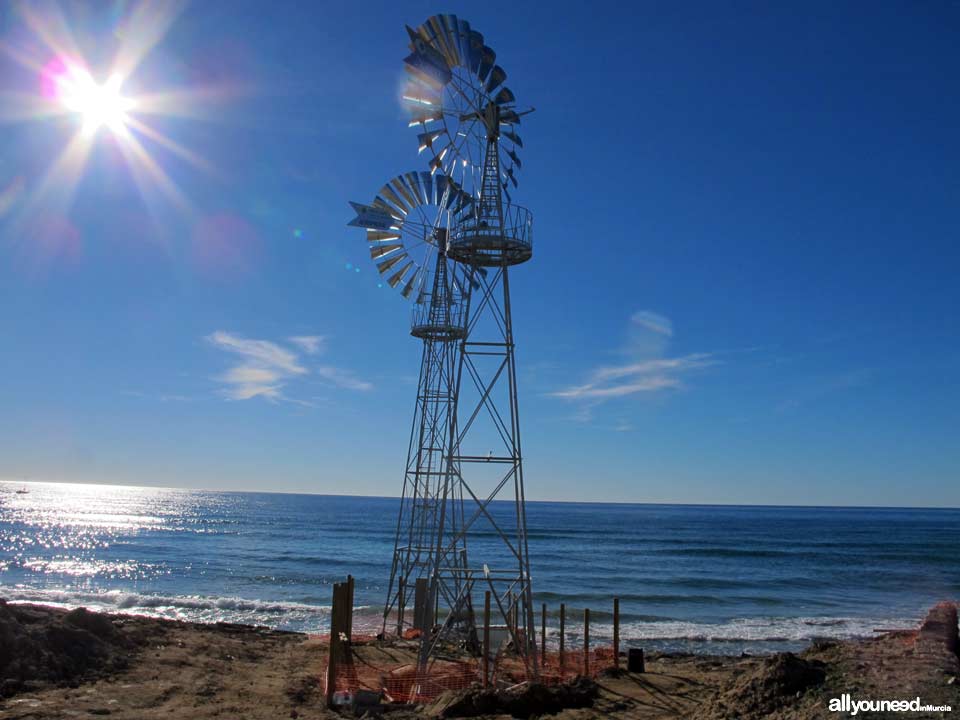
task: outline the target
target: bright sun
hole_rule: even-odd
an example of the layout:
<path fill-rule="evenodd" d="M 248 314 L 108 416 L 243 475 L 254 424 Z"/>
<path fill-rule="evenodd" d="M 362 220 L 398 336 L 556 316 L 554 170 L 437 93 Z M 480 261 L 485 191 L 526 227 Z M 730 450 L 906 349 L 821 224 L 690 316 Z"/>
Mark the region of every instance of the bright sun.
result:
<path fill-rule="evenodd" d="M 84 132 L 91 134 L 102 126 L 106 126 L 112 133 L 119 134 L 125 131 L 128 118 L 127 112 L 135 106 L 132 100 L 123 96 L 120 91 L 122 80 L 121 75 L 113 74 L 102 86 L 96 82 L 87 70 L 72 66 L 57 82 L 59 98 L 66 108 L 82 115 Z"/>

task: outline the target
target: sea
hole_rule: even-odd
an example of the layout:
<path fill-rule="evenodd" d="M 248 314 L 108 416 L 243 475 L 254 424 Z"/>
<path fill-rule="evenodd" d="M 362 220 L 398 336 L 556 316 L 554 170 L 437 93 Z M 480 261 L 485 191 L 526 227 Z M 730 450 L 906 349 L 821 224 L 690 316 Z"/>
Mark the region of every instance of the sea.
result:
<path fill-rule="evenodd" d="M 535 607 L 547 602 L 549 613 L 548 642 L 556 642 L 559 603 L 567 605 L 567 644 L 579 641 L 583 608 L 590 608 L 592 642 L 610 642 L 613 597 L 620 598 L 622 643 L 652 650 L 721 654 L 762 653 L 801 649 L 816 639 L 868 637 L 885 630 L 914 627 L 935 601 L 960 598 L 960 510 L 530 502 L 526 505 Z M 29 602 L 206 622 L 246 623 L 313 633 L 328 632 L 332 586 L 350 574 L 355 577 L 356 630 L 379 631 L 390 568 L 399 499 L 388 498 L 237 492 L 45 483 L 0 483 L 0 596 L 10 602 Z M 477 553 L 494 552 L 490 537 L 471 546 Z M 504 504 L 494 508 L 494 516 L 512 511 Z"/>

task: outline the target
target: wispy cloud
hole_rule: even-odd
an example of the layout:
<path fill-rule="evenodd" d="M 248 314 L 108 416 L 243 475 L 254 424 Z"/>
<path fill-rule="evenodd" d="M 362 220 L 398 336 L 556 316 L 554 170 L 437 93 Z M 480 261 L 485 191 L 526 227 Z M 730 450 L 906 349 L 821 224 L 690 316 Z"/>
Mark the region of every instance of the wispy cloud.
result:
<path fill-rule="evenodd" d="M 225 397 L 234 400 L 245 400 L 257 397 L 262 397 L 275 400 L 282 397 L 282 389 L 289 378 L 308 373 L 307 369 L 300 364 L 298 354 L 271 341 L 250 339 L 223 331 L 216 331 L 206 338 L 213 346 L 240 357 L 240 362 L 218 378 L 224 385 L 222 392 Z"/>
<path fill-rule="evenodd" d="M 708 366 L 715 363 L 709 353 L 697 353 L 681 357 L 660 359 L 609 367 L 601 367 L 592 371 L 586 383 L 551 392 L 549 396 L 567 399 L 611 399 L 640 393 L 682 387 L 680 375 L 687 371 Z"/>
<path fill-rule="evenodd" d="M 630 315 L 624 344 L 617 353 L 630 361 L 621 364 L 599 366 L 589 372 L 584 382 L 549 392 L 549 396 L 570 401 L 580 401 L 582 407 L 576 418 L 585 421 L 592 419 L 592 409 L 602 403 L 613 399 L 683 387 L 683 376 L 692 371 L 718 363 L 712 353 L 695 353 L 674 357 L 667 356 L 666 350 L 673 333 L 672 324 L 668 318 L 647 310 L 641 310 Z"/>
<path fill-rule="evenodd" d="M 667 337 L 672 337 L 673 333 L 672 324 L 668 318 L 650 311 L 637 311 L 631 317 L 631 323 L 645 329 Z"/>
<path fill-rule="evenodd" d="M 207 341 L 215 347 L 237 357 L 239 361 L 216 379 L 223 385 L 221 392 L 224 397 L 233 400 L 247 400 L 258 397 L 274 401 L 283 400 L 305 404 L 284 394 L 284 389 L 291 380 L 310 374 L 312 370 L 304 364 L 299 353 L 310 355 L 318 354 L 326 350 L 323 336 L 296 336 L 287 339 L 289 346 L 266 340 L 250 339 L 225 331 L 217 331 L 205 337 Z M 353 390 L 371 390 L 373 385 L 355 377 L 351 371 L 329 366 L 314 368 L 315 373 L 338 387 Z"/>
<path fill-rule="evenodd" d="M 315 369 L 316 374 L 334 385 L 345 389 L 361 391 L 368 391 L 373 389 L 372 383 L 356 378 L 351 371 L 329 366 L 320 366 Z"/>
<path fill-rule="evenodd" d="M 324 348 L 325 338 L 322 336 L 294 336 L 287 339 L 292 343 L 306 353 L 310 355 L 317 354 Z"/>

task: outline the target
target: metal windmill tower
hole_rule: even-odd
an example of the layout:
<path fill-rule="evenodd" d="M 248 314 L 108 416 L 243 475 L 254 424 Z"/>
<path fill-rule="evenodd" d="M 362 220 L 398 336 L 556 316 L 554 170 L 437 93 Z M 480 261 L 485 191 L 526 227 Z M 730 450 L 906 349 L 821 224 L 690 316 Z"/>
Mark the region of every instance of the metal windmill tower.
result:
<path fill-rule="evenodd" d="M 426 175 L 454 190 L 457 200 L 447 213 L 446 234 L 434 234 L 437 262 L 445 264 L 457 309 L 457 330 L 429 340 L 431 347 L 441 346 L 440 356 L 425 346 L 392 574 L 384 616 L 395 606 L 402 615 L 405 599 L 399 589 L 417 577 L 427 580 L 426 606 L 439 610 L 421 637 L 421 668 L 449 642 L 469 643 L 475 636 L 473 609 L 486 589 L 490 591 L 503 636 L 535 676 L 537 667 L 528 547 L 509 270 L 532 256 L 532 215 L 512 202 L 508 187 L 515 186 L 522 142 L 516 130 L 521 118 L 512 92 L 503 85 L 506 75 L 480 34 L 454 15 L 433 16 L 416 29 L 407 28 L 412 52 L 404 61 L 409 78 L 403 94 L 422 151 L 430 150 L 429 173 L 416 175 L 422 184 Z M 397 213 L 389 214 L 394 223 L 379 230 L 363 222 L 364 216 L 386 205 L 402 211 L 402 188 L 388 184 L 370 207 L 359 205 L 356 223 L 367 227 L 372 242 L 392 243 L 400 231 Z M 424 389 L 440 391 L 444 399 L 438 406 L 443 422 L 425 421 Z M 430 428 L 431 455 L 425 452 L 424 436 L 417 423 Z M 387 281 L 398 286 L 405 278 L 399 271 Z M 409 294 L 419 281 L 411 279 L 403 291 Z M 402 258 L 380 270 L 386 273 L 407 257 Z M 388 252 L 406 253 L 400 246 Z M 446 441 L 437 441 L 445 428 Z"/>
<path fill-rule="evenodd" d="M 415 409 L 410 434 L 388 595 L 383 612 L 383 631 L 392 612 L 395 616 L 397 635 L 407 628 L 425 626 L 434 613 L 419 618 L 405 611 L 419 588 L 417 581 L 431 577 L 436 566 L 437 528 L 443 525 L 450 528 L 462 527 L 462 506 L 457 496 L 446 493 L 451 473 L 449 441 L 456 411 L 455 377 L 459 342 L 466 336 L 466 281 L 462 268 L 447 258 L 448 239 L 456 218 L 471 206 L 474 200 L 447 177 L 424 172 L 409 172 L 392 179 L 382 187 L 370 205 L 351 202 L 358 216 L 349 224 L 366 228 L 371 257 L 388 286 L 400 289 L 403 298 L 415 297 L 410 334 L 422 341 L 422 356 Z M 443 563 L 466 563 L 464 542 L 444 557 Z M 422 611 L 427 607 L 426 598 L 420 597 L 416 606 Z M 446 593 L 456 595 L 461 591 L 455 584 Z"/>

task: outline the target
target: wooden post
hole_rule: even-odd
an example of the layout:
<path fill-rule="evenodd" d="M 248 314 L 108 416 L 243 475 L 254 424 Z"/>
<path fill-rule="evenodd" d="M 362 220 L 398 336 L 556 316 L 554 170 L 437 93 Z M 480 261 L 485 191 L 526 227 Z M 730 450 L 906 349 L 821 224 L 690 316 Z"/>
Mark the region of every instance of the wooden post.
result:
<path fill-rule="evenodd" d="M 564 652 L 565 648 L 565 603 L 560 603 L 560 617 L 559 652 L 560 672 L 563 673 L 565 666 Z"/>
<path fill-rule="evenodd" d="M 400 578 L 398 586 L 398 607 L 397 630 L 397 636 L 402 638 L 405 603 L 405 583 L 403 578 Z"/>
<path fill-rule="evenodd" d="M 546 632 L 547 610 L 547 603 L 542 603 L 541 644 L 541 664 L 544 668 L 546 664 Z"/>
<path fill-rule="evenodd" d="M 485 593 L 484 610 L 483 643 L 483 687 L 488 686 L 489 680 L 490 636 L 490 620 L 491 598 L 491 593 L 488 589 Z"/>
<path fill-rule="evenodd" d="M 326 701 L 328 708 L 333 706 L 333 696 L 336 689 L 337 668 L 339 657 L 339 619 L 341 595 L 339 582 L 333 585 L 333 594 L 330 618 L 330 636 L 328 648 L 328 664 L 326 682 Z"/>
<path fill-rule="evenodd" d="M 426 633 L 427 618 L 429 611 L 428 584 L 426 578 L 417 578 L 415 585 L 414 610 L 414 627 L 424 633 Z"/>
<path fill-rule="evenodd" d="M 614 667 L 619 669 L 619 618 L 619 598 L 615 597 L 613 601 L 613 639 Z"/>
<path fill-rule="evenodd" d="M 354 599 L 354 579 L 352 575 L 347 575 L 347 591 L 348 599 L 346 613 L 347 611 L 346 633 L 348 641 L 352 643 L 352 628 Z"/>
<path fill-rule="evenodd" d="M 589 676 L 589 647 L 590 643 L 589 638 L 589 629 L 590 611 L 587 607 L 584 611 L 584 627 L 583 631 L 584 647 L 583 670 L 585 676 Z"/>

